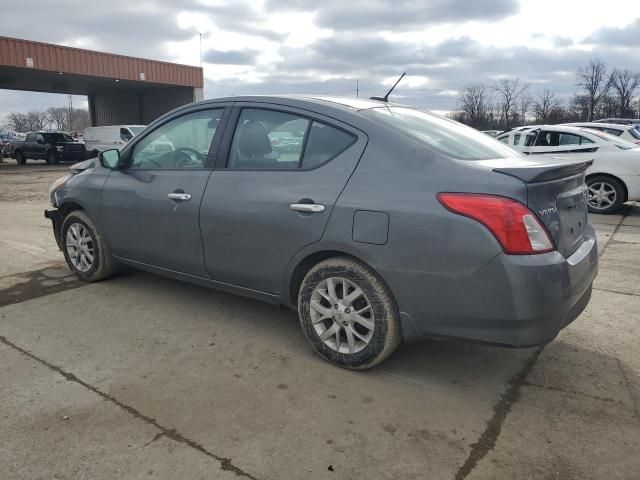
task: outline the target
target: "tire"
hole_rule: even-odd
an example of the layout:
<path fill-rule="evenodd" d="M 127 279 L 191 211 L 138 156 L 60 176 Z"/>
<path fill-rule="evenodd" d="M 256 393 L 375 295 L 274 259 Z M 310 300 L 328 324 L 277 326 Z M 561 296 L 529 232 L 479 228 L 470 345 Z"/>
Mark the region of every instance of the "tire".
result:
<path fill-rule="evenodd" d="M 343 256 L 330 258 L 320 262 L 309 271 L 303 280 L 298 296 L 298 310 L 300 322 L 306 339 L 318 355 L 333 364 L 347 369 L 364 370 L 373 367 L 391 355 L 400 343 L 401 336 L 398 309 L 391 293 L 376 273 L 369 267 L 350 257 Z M 360 289 L 362 293 L 345 302 L 345 284 L 347 296 L 356 294 L 356 288 Z"/>
<path fill-rule="evenodd" d="M 21 165 L 25 165 L 27 159 L 26 159 L 21 151 L 15 151 L 14 154 L 15 159 L 18 164 Z"/>
<path fill-rule="evenodd" d="M 615 212 L 621 207 L 625 200 L 625 188 L 621 181 L 613 177 L 602 175 L 597 175 L 587 179 L 588 193 L 588 209 L 590 213 L 607 214 Z"/>
<path fill-rule="evenodd" d="M 53 151 L 49 151 L 46 156 L 46 163 L 51 165 L 55 165 L 59 163 L 59 160 L 55 153 Z"/>
<path fill-rule="evenodd" d="M 96 227 L 83 210 L 76 210 L 68 214 L 64 219 L 61 230 L 61 242 L 63 254 L 70 269 L 80 280 L 88 282 L 96 282 L 107 278 L 115 272 L 116 265 L 105 242 Z M 94 255 L 90 265 L 79 260 L 77 256 L 75 261 L 69 253 L 78 251 L 78 247 L 73 246 L 73 237 L 87 240 L 83 246 Z M 82 242 L 74 242 L 78 244 L 82 246 Z M 89 260 L 87 255 L 84 260 Z"/>

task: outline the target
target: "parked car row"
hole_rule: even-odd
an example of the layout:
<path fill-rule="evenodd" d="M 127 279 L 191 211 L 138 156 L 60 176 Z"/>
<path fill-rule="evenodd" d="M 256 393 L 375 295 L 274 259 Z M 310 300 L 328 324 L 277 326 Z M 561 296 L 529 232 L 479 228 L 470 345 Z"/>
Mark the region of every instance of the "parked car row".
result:
<path fill-rule="evenodd" d="M 56 164 L 62 162 L 76 162 L 96 157 L 100 151 L 116 148 L 121 149 L 146 127 L 139 125 L 119 125 L 86 128 L 84 136 L 78 135 L 75 131 L 73 136 L 63 132 L 49 132 L 41 131 L 24 134 L 24 138 L 20 138 L 0 140 L 0 147 L 2 156 L 14 158 L 18 164 L 24 165 L 29 160 L 44 160 L 49 164 Z"/>
<path fill-rule="evenodd" d="M 588 188 L 587 199 L 589 210 L 594 213 L 614 213 L 624 202 L 640 200 L 640 149 L 637 143 L 632 143 L 623 138 L 637 139 L 622 128 L 618 137 L 605 132 L 613 127 L 607 124 L 600 128 L 594 128 L 593 123 L 572 125 L 543 125 L 523 127 L 498 135 L 497 140 L 526 155 L 589 160 L 593 159 L 593 163 L 586 171 L 586 183 Z"/>

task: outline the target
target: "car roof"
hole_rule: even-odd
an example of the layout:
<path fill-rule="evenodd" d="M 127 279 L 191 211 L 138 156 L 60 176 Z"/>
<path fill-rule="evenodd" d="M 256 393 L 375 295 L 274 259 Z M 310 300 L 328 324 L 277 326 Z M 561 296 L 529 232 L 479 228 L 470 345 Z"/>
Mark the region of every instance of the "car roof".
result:
<path fill-rule="evenodd" d="M 299 94 L 281 95 L 251 95 L 226 97 L 204 100 L 196 103 L 201 104 L 205 104 L 225 102 L 269 102 L 285 104 L 292 106 L 304 104 L 308 107 L 313 105 L 337 108 L 342 110 L 357 111 L 388 106 L 401 106 L 411 108 L 415 108 L 409 106 L 393 103 L 361 98 Z"/>
<path fill-rule="evenodd" d="M 631 129 L 636 128 L 634 125 L 628 124 L 605 123 L 603 122 L 573 122 L 571 123 L 562 124 L 562 125 L 569 126 L 576 126 L 586 128 L 608 128 L 622 130 L 627 130 Z"/>

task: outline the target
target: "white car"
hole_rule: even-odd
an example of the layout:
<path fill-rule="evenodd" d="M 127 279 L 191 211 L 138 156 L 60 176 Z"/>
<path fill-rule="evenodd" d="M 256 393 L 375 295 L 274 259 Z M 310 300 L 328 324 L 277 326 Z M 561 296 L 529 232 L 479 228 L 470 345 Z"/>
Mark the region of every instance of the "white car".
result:
<path fill-rule="evenodd" d="M 585 122 L 583 123 L 567 123 L 562 125 L 581 127 L 598 130 L 620 138 L 638 145 L 640 145 L 640 131 L 637 126 L 633 125 L 614 124 L 590 122 Z"/>
<path fill-rule="evenodd" d="M 640 148 L 634 144 L 597 130 L 563 125 L 541 125 L 522 130 L 506 132 L 498 136 L 497 139 L 525 155 L 543 155 L 556 158 L 561 157 L 565 158 L 594 159 L 593 164 L 586 170 L 586 181 L 588 188 L 588 209 L 593 213 L 611 213 L 617 210 L 624 202 L 640 200 Z"/>
<path fill-rule="evenodd" d="M 112 149 L 116 149 L 120 150 L 136 135 L 142 131 L 145 127 L 144 125 L 115 125 L 109 126 L 90 127 L 85 130 L 84 135 L 86 150 L 95 155 L 101 151 Z"/>

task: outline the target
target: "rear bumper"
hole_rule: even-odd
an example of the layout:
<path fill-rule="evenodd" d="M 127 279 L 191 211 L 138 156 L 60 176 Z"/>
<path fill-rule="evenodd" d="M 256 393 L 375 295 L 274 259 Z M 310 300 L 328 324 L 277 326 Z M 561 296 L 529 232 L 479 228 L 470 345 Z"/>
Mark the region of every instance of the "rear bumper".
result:
<path fill-rule="evenodd" d="M 60 236 L 61 234 L 61 220 L 59 211 L 55 209 L 50 210 L 44 210 L 44 217 L 51 220 L 55 238 L 59 249 L 62 249 Z"/>
<path fill-rule="evenodd" d="M 586 241 L 567 259 L 557 252 L 545 254 L 522 256 L 500 254 L 481 268 L 464 276 L 433 275 L 425 272 L 385 272 L 392 280 L 390 284 L 395 294 L 397 284 L 405 285 L 404 291 L 412 292 L 396 298 L 401 312 L 403 335 L 406 341 L 422 338 L 454 338 L 517 347 L 525 347 L 543 344 L 553 340 L 562 329 L 578 317 L 588 304 L 598 266 L 597 244 L 593 227 L 589 225 Z"/>

